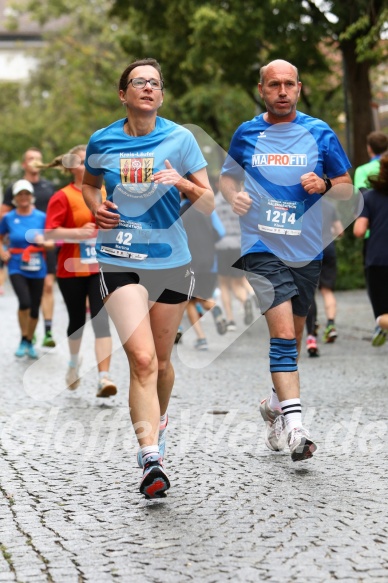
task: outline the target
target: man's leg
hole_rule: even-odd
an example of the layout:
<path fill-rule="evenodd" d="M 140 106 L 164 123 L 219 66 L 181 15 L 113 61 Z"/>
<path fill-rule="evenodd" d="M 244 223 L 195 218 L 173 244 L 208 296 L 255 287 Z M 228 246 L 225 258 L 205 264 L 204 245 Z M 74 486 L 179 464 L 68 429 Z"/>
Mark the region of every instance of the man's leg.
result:
<path fill-rule="evenodd" d="M 280 410 L 282 414 L 273 420 L 273 430 L 279 437 L 279 450 L 284 443 L 284 434 L 286 433 L 293 461 L 300 461 L 311 457 L 316 448 L 307 431 L 302 425 L 299 376 L 297 363 L 300 352 L 304 326 L 307 318 L 293 315 L 291 300 L 287 301 L 267 311 L 265 315 L 270 334 L 270 369 L 274 388 L 272 392 L 270 401 L 267 405 L 267 416 L 269 417 L 268 407 L 273 410 Z"/>

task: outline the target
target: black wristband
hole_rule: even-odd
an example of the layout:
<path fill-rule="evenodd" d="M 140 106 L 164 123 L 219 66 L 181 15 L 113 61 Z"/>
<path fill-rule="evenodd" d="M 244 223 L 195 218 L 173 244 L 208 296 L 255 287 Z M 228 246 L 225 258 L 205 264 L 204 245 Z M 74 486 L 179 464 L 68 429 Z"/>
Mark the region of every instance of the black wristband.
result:
<path fill-rule="evenodd" d="M 329 190 L 332 188 L 332 184 L 330 179 L 326 177 L 327 178 L 323 178 L 325 185 L 325 191 L 321 194 L 325 194 Z"/>

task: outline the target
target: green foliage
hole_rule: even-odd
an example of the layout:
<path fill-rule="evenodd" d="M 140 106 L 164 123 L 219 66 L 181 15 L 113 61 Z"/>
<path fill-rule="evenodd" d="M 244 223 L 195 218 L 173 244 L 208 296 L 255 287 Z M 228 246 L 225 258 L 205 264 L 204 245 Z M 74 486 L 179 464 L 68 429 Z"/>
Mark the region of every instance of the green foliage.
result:
<path fill-rule="evenodd" d="M 0 139 L 3 146 L 0 155 L 0 170 L 4 184 L 8 183 L 9 168 L 12 162 L 20 159 L 23 152 L 30 146 L 36 146 L 42 149 L 45 160 L 50 160 L 79 143 L 87 143 L 91 133 L 117 119 L 122 115 L 121 106 L 117 94 L 118 78 L 129 60 L 118 39 L 123 24 L 107 16 L 111 4 L 103 0 L 96 0 L 92 3 L 80 4 L 75 0 L 66 0 L 66 8 L 55 0 L 26 3 L 33 11 L 32 16 L 40 21 L 65 14 L 61 29 L 46 35 L 46 47 L 31 55 L 39 57 L 40 65 L 25 85 L 1 83 L 0 100 L 3 115 L 0 130 Z"/>
<path fill-rule="evenodd" d="M 355 238 L 353 234 L 353 223 L 345 231 L 344 236 L 336 242 L 338 275 L 336 289 L 341 290 L 356 289 L 365 287 L 365 282 L 363 262 L 363 252 L 364 240 Z"/>
<path fill-rule="evenodd" d="M 257 90 L 260 67 L 275 58 L 286 58 L 298 67 L 304 85 L 300 109 L 311 115 L 324 119 L 342 136 L 344 128 L 339 116 L 343 110 L 342 66 L 335 51 L 341 44 L 355 42 L 356 49 L 350 67 L 363 59 L 371 63 L 382 58 L 382 47 L 378 41 L 387 21 L 386 0 L 330 0 L 320 3 L 310 0 L 136 0 L 93 0 L 84 3 L 74 0 L 14 0 L 17 11 L 9 27 L 16 29 L 20 15 L 26 13 L 42 25 L 61 17 L 61 28 L 46 36 L 46 47 L 38 53 L 41 64 L 27 84 L 1 83 L 0 106 L 2 111 L 0 165 L 0 173 L 5 184 L 10 166 L 31 145 L 41 147 L 45 160 L 49 160 L 78 143 L 85 143 L 92 132 L 123 116 L 117 93 L 117 82 L 122 71 L 131 60 L 151 56 L 160 61 L 167 82 L 162 115 L 182 124 L 196 124 L 211 136 L 222 148 L 213 148 L 209 161 L 211 174 L 216 173 L 234 131 L 241 122 L 251 118 L 263 108 Z M 337 246 L 339 258 L 339 288 L 363 287 L 362 241 L 355 240 L 349 227 Z M 362 110 L 368 111 L 369 101 Z"/>
<path fill-rule="evenodd" d="M 380 14 L 365 14 L 361 16 L 344 31 L 340 36 L 340 41 L 348 41 L 353 38 L 356 38 L 356 46 L 357 60 L 360 61 L 368 60 L 377 64 L 388 58 L 388 50 L 386 44 L 380 41 L 382 33 L 387 33 L 388 29 L 388 7 L 383 7 Z"/>
<path fill-rule="evenodd" d="M 341 59 L 336 58 L 339 49 L 343 51 L 348 75 L 350 104 L 349 113 L 353 135 L 352 151 L 348 154 L 357 162 L 365 156 L 365 135 L 373 129 L 370 108 L 371 93 L 368 78 L 369 67 L 381 57 L 379 39 L 386 22 L 386 0 L 328 0 L 319 3 L 312 0 L 223 0 L 148 0 L 145 7 L 143 0 L 115 0 L 112 12 L 125 21 L 136 22 L 136 35 L 131 31 L 123 40 L 123 48 L 131 55 L 152 55 L 162 63 L 169 89 L 177 100 L 200 85 L 219 84 L 245 92 L 253 102 L 262 107 L 256 88 L 260 67 L 274 58 L 284 58 L 294 63 L 299 69 L 304 85 L 301 108 L 305 112 L 323 118 L 340 131 L 345 131 L 338 119 L 344 108 Z M 368 85 L 361 93 L 357 84 L 359 60 L 365 60 L 367 73 L 362 82 Z M 205 108 L 216 109 L 219 103 L 203 94 L 203 106 L 198 111 Z M 220 135 L 218 128 L 214 128 L 213 138 L 218 139 Z M 202 119 L 192 118 L 192 123 L 200 123 Z"/>

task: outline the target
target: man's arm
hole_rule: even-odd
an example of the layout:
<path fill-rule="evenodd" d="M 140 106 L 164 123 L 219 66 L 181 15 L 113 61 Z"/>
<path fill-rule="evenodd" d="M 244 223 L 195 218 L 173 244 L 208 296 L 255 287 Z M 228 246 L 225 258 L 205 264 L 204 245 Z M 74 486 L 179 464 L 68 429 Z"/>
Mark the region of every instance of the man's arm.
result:
<path fill-rule="evenodd" d="M 327 187 L 324 180 L 312 171 L 301 176 L 301 185 L 308 194 L 325 194 L 325 196 L 339 200 L 348 200 L 352 198 L 354 190 L 352 180 L 348 172 L 345 173 L 336 177 L 330 178 L 331 188 L 326 192 Z"/>
<path fill-rule="evenodd" d="M 237 215 L 242 216 L 248 212 L 252 204 L 252 201 L 247 192 L 241 190 L 241 182 L 228 175 L 221 175 L 220 180 L 220 189 L 226 201 L 231 205 L 233 210 Z"/>

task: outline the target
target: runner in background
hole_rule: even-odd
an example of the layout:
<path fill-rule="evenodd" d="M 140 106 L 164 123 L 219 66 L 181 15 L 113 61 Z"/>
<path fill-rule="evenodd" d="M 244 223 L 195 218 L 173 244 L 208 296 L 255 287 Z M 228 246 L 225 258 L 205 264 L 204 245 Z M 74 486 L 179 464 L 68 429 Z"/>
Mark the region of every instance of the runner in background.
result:
<path fill-rule="evenodd" d="M 321 202 L 322 206 L 323 224 L 323 232 L 331 232 L 333 239 L 323 250 L 322 267 L 319 280 L 318 287 L 322 295 L 326 320 L 326 326 L 324 331 L 322 340 L 326 343 L 333 343 L 337 337 L 337 331 L 335 326 L 336 310 L 336 300 L 334 292 L 336 283 L 337 273 L 337 259 L 334 239 L 343 235 L 344 228 L 333 203 L 327 199 L 323 197 Z M 306 319 L 306 328 L 307 332 L 306 345 L 308 354 L 312 357 L 319 356 L 319 351 L 317 341 L 317 335 L 319 324 L 317 316 L 317 305 L 315 295 Z"/>
<path fill-rule="evenodd" d="M 46 212 L 48 203 L 55 190 L 55 186 L 49 181 L 40 176 L 40 169 L 42 166 L 42 153 L 38 148 L 32 147 L 25 151 L 22 158 L 22 167 L 24 171 L 23 178 L 33 184 L 34 189 L 35 207 L 42 212 Z M 52 323 L 54 311 L 54 287 L 56 267 L 56 249 L 46 251 L 47 273 L 45 279 L 41 307 L 44 320 L 44 337 L 41 345 L 46 348 L 51 348 L 55 347 L 55 341 L 52 334 Z M 13 199 L 12 184 L 5 190 L 3 202 L 1 206 L 0 215 L 3 216 L 14 208 Z"/>
<path fill-rule="evenodd" d="M 198 311 L 198 303 L 205 312 L 211 309 L 217 332 L 222 335 L 227 332 L 227 325 L 221 309 L 216 303 L 213 297 L 217 282 L 217 261 L 215 245 L 225 234 L 224 228 L 215 210 L 209 217 L 196 210 L 186 196 L 181 192 L 181 206 L 180 213 L 187 236 L 192 260 L 191 265 L 195 274 L 195 284 L 192 298 L 188 302 L 186 309 L 187 316 L 197 336 L 194 348 L 201 351 L 208 350 L 208 342 L 203 328 L 201 324 L 201 317 Z"/>
<path fill-rule="evenodd" d="M 47 272 L 45 257 L 47 248 L 54 248 L 53 242 L 44 240 L 45 214 L 34 207 L 34 189 L 32 184 L 23 178 L 14 183 L 12 189 L 14 209 L 5 214 L 0 223 L 0 258 L 7 264 L 10 281 L 19 302 L 18 313 L 18 320 L 22 337 L 14 356 L 20 358 L 26 355 L 30 358 L 37 359 L 38 355 L 32 343 L 33 336 L 37 325 L 45 277 Z M 7 236 L 8 246 L 4 246 L 4 236 Z"/>
<path fill-rule="evenodd" d="M 370 229 L 370 235 L 366 249 L 364 267 L 368 294 L 376 321 L 375 328 L 372 338 L 372 346 L 379 347 L 386 343 L 387 329 L 386 325 L 388 310 L 388 247 L 387 243 L 388 219 L 388 151 L 381 156 L 379 174 L 369 178 L 372 189 L 363 192 L 364 206 L 359 217 L 355 221 L 353 229 L 355 237 L 364 237 L 367 230 Z"/>
<path fill-rule="evenodd" d="M 58 157 L 44 167 L 60 168 L 64 173 L 73 177 L 72 182 L 55 193 L 49 202 L 46 221 L 46 236 L 60 242 L 57 266 L 57 281 L 67 309 L 69 320 L 67 331 L 70 357 L 66 380 L 69 389 L 74 390 L 79 386 L 81 378 L 80 371 L 81 362 L 80 351 L 87 311 L 86 306 L 87 301 L 90 308 L 91 320 L 95 337 L 95 352 L 99 377 L 96 396 L 102 398 L 117 394 L 117 389 L 109 374 L 112 346 L 112 341 L 109 326 L 109 318 L 101 298 L 99 283 L 98 266 L 95 249 L 96 226 L 94 218 L 84 201 L 81 191 L 86 151 L 86 145 L 77 145 L 66 154 Z"/>
<path fill-rule="evenodd" d="M 224 308 L 227 321 L 227 330 L 232 331 L 237 330 L 236 319 L 233 313 L 232 300 L 233 296 L 239 301 L 244 311 L 244 325 L 251 325 L 253 317 L 252 301 L 248 290 L 252 290 L 241 270 L 233 265 L 241 258 L 241 233 L 238 215 L 234 213 L 231 206 L 224 198 L 218 189 L 215 196 L 216 211 L 225 229 L 225 236 L 220 239 L 216 244 L 217 258 L 218 286 L 221 293 L 221 300 Z M 217 189 L 219 183 L 216 183 Z"/>

